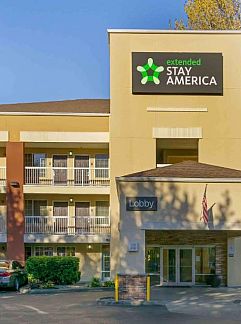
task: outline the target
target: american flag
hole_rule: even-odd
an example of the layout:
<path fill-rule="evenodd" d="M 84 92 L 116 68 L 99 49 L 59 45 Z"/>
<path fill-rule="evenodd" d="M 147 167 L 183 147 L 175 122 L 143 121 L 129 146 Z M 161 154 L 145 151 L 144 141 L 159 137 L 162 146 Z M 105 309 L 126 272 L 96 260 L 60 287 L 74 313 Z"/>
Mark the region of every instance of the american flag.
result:
<path fill-rule="evenodd" d="M 203 219 L 204 223 L 207 224 L 208 224 L 208 212 L 207 199 L 206 195 L 207 189 L 207 184 L 206 184 L 203 197 L 202 202 L 202 215 L 201 219 Z"/>

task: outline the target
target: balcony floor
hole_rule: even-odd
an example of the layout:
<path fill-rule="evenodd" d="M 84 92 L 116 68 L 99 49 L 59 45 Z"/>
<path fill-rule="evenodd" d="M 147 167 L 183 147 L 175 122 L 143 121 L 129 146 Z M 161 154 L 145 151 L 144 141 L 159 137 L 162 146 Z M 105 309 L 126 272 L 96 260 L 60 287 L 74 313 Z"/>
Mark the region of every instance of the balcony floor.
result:
<path fill-rule="evenodd" d="M 97 234 L 89 235 L 91 234 L 81 235 L 82 234 L 77 235 L 59 234 L 60 235 L 54 234 L 41 234 L 35 233 L 33 234 L 25 234 L 24 237 L 24 243 L 109 243 L 110 241 L 110 234 Z"/>

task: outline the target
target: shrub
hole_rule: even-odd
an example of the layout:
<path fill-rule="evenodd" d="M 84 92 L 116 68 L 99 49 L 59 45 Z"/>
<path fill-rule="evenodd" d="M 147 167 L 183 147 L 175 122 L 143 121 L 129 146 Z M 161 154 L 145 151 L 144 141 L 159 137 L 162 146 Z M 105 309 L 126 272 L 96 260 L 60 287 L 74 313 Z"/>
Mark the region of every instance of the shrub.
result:
<path fill-rule="evenodd" d="M 108 280 L 110 281 L 105 281 L 103 284 L 104 287 L 109 287 L 114 288 L 115 286 L 115 285 L 114 281 Z"/>
<path fill-rule="evenodd" d="M 72 284 L 76 282 L 80 279 L 79 264 L 79 259 L 76 257 L 54 257 L 43 256 L 39 257 L 29 257 L 26 263 L 26 267 L 28 274 L 32 281 L 38 281 L 42 283 L 46 283 L 51 282 L 55 284 Z"/>
<path fill-rule="evenodd" d="M 99 278 L 95 277 L 93 277 L 90 284 L 91 287 L 101 287 L 102 285 L 101 280 Z"/>
<path fill-rule="evenodd" d="M 47 281 L 49 282 L 42 283 L 40 286 L 40 288 L 45 289 L 55 288 L 54 287 L 54 283 L 51 281 Z"/>

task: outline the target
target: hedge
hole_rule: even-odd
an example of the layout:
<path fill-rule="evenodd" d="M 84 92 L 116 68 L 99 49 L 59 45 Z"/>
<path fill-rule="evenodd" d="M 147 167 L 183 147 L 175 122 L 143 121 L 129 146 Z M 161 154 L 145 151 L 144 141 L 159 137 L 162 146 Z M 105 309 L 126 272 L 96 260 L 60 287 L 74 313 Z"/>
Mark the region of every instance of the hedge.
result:
<path fill-rule="evenodd" d="M 43 283 L 49 282 L 53 282 L 55 284 L 71 284 L 76 282 L 80 279 L 79 264 L 79 258 L 75 257 L 58 257 L 41 256 L 37 257 L 28 257 L 26 264 L 26 268 L 29 275 L 36 280 L 38 280 Z"/>

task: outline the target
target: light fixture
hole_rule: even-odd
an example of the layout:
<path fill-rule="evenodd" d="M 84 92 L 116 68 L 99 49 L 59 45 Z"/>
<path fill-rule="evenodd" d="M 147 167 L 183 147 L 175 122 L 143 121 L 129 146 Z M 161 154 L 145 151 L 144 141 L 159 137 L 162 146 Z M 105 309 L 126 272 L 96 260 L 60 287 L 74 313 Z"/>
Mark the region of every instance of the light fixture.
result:
<path fill-rule="evenodd" d="M 73 198 L 70 198 L 69 201 L 71 204 L 73 202 Z"/>
<path fill-rule="evenodd" d="M 11 187 L 18 188 L 20 188 L 20 185 L 18 181 L 11 181 L 10 183 Z"/>
<path fill-rule="evenodd" d="M 71 151 L 69 151 L 69 156 L 72 156 L 73 154 L 73 152 Z"/>
<path fill-rule="evenodd" d="M 89 244 L 87 248 L 90 249 L 92 249 L 92 245 Z"/>

